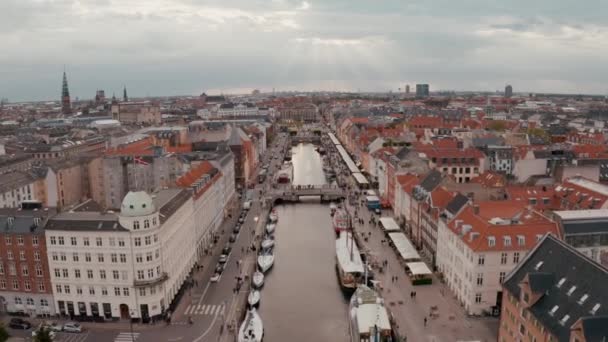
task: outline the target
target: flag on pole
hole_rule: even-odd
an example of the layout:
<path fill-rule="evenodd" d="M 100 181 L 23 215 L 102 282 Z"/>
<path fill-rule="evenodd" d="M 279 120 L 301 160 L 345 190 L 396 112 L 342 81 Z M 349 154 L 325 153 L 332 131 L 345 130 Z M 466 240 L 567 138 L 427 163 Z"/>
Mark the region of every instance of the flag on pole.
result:
<path fill-rule="evenodd" d="M 143 160 L 142 157 L 134 157 L 134 161 L 136 164 L 145 165 L 150 165 L 150 163 Z"/>

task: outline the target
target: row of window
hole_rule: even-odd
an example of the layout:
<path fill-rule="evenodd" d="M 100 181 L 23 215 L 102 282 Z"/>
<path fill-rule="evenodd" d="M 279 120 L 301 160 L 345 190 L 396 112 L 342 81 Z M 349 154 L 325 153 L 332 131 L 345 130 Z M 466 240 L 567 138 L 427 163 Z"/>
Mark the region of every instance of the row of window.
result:
<path fill-rule="evenodd" d="M 110 253 L 110 259 L 111 263 L 127 263 L 127 254 L 123 253 Z M 51 257 L 53 261 L 67 261 L 67 254 L 63 252 L 52 252 Z M 160 257 L 160 251 L 161 250 L 157 249 L 153 252 L 147 252 L 145 255 L 145 261 L 149 262 Z M 105 262 L 105 253 L 97 253 L 97 262 L 101 263 Z M 71 258 L 73 262 L 80 262 L 80 253 L 74 252 Z M 84 262 L 92 262 L 92 253 L 84 253 Z M 144 260 L 144 256 L 141 252 L 136 255 L 136 262 L 141 264 Z"/>
<path fill-rule="evenodd" d="M 505 253 L 501 253 L 501 264 L 503 265 L 507 264 L 508 257 L 508 253 L 504 252 Z M 515 252 L 513 253 L 513 257 L 512 259 L 514 264 L 515 264 L 519 263 L 520 257 L 520 252 Z M 478 265 L 485 265 L 485 255 L 481 254 L 478 257 Z"/>
<path fill-rule="evenodd" d="M 9 263 L 8 266 L 8 274 L 11 276 L 15 276 L 17 275 L 17 271 L 16 266 L 14 263 Z M 43 276 L 43 269 L 41 264 L 36 264 L 35 266 L 35 270 L 36 276 L 41 277 Z M 21 275 L 25 276 L 29 276 L 29 268 L 27 264 L 21 264 Z M 4 264 L 0 262 L 0 275 L 4 275 L 5 273 Z"/>
<path fill-rule="evenodd" d="M 12 285 L 11 289 L 13 290 L 20 291 L 21 289 L 20 283 L 19 283 L 18 279 L 14 279 L 13 278 L 11 286 Z M 28 280 L 24 280 L 23 283 L 23 290 L 26 291 L 32 291 L 32 286 L 30 281 Z M 4 279 L 0 278 L 0 290 L 6 290 L 7 288 L 7 283 L 6 279 Z M 45 292 L 46 290 L 45 286 L 43 282 L 37 282 L 37 286 L 38 292 Z"/>
<path fill-rule="evenodd" d="M 22 246 L 25 244 L 25 239 L 23 235 L 17 235 L 15 239 L 17 245 Z M 38 246 L 39 244 L 39 237 L 36 235 L 31 235 L 31 245 L 34 246 Z M 8 246 L 12 245 L 13 241 L 13 237 L 10 235 L 5 235 L 5 244 Z"/>
<path fill-rule="evenodd" d="M 125 242 L 124 238 L 119 238 L 110 237 L 108 240 L 108 244 L 110 247 L 114 247 L 118 245 L 118 247 L 125 247 Z M 66 245 L 66 239 L 62 236 L 49 236 L 50 245 L 59 245 L 61 246 Z M 156 242 L 158 242 L 158 235 L 154 234 L 153 236 L 145 236 L 144 241 L 145 245 L 149 245 L 152 243 L 152 239 Z M 104 239 L 100 237 L 95 237 L 95 246 L 100 247 L 104 247 Z M 89 237 L 82 237 L 82 246 L 91 246 L 91 242 Z M 75 237 L 70 237 L 70 246 L 78 246 L 78 239 Z M 134 239 L 134 246 L 142 246 L 142 240 L 139 236 Z"/>
<path fill-rule="evenodd" d="M 25 261 L 27 260 L 26 255 L 26 251 L 24 250 L 19 250 L 19 258 L 21 261 Z M 12 250 L 8 250 L 6 251 L 7 255 L 7 259 L 10 260 L 14 260 L 14 255 Z M 38 251 L 34 251 L 34 260 L 36 261 L 40 261 L 41 257 L 40 256 L 40 252 Z M 0 257 L 0 262 L 1 264 L 2 260 Z"/>
<path fill-rule="evenodd" d="M 93 286 L 88 286 L 88 295 L 95 295 L 99 293 L 103 296 L 108 296 L 109 294 L 108 288 L 104 286 L 97 288 Z M 114 296 L 130 296 L 130 288 L 126 287 L 113 287 Z M 55 289 L 57 294 L 72 294 L 72 287 L 69 285 L 56 285 Z M 147 289 L 142 287 L 138 289 L 139 296 L 154 295 L 157 293 L 157 287 L 151 287 Z M 75 286 L 75 294 L 82 295 L 84 291 L 83 287 Z M 161 293 L 161 288 L 159 285 L 158 290 Z"/>
<path fill-rule="evenodd" d="M 140 221 L 136 220 L 134 220 L 133 223 L 133 230 L 139 230 L 140 228 Z M 150 228 L 150 221 L 149 219 L 145 219 L 144 221 L 143 219 L 143 228 L 145 229 Z M 153 217 L 152 221 L 152 225 L 155 226 L 157 225 L 157 221 L 156 217 Z"/>
<path fill-rule="evenodd" d="M 34 299 L 29 297 L 27 298 L 26 299 L 26 305 L 30 306 L 34 306 L 35 304 Z M 40 306 L 47 307 L 49 306 L 49 304 L 48 300 L 44 299 L 40 299 Z M 22 305 L 23 303 L 21 297 L 15 297 L 14 299 L 14 303 L 17 305 Z"/>
<path fill-rule="evenodd" d="M 66 279 L 70 278 L 70 273 L 69 269 L 65 268 L 62 269 L 58 268 L 54 268 L 53 271 L 54 277 L 60 279 Z M 123 280 L 125 281 L 129 279 L 129 272 L 124 270 L 121 271 L 117 270 L 111 270 L 112 278 L 115 280 Z M 147 269 L 147 278 L 150 279 L 154 279 L 161 276 L 161 270 L 160 266 L 156 266 L 156 276 L 155 275 L 154 268 Z M 73 269 L 73 277 L 76 279 L 82 279 L 84 275 L 82 273 L 80 269 Z M 137 279 L 142 280 L 146 279 L 145 275 L 146 273 L 144 270 L 137 270 Z M 94 279 L 94 271 L 90 269 L 86 269 L 86 279 Z M 99 270 L 99 279 L 103 280 L 107 279 L 107 274 L 106 270 Z"/>

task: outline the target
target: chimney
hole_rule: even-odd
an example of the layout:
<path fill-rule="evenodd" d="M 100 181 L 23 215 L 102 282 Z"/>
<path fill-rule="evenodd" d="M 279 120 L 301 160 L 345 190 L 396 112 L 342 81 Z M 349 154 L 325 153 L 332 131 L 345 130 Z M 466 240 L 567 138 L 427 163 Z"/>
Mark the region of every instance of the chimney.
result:
<path fill-rule="evenodd" d="M 479 215 L 480 210 L 479 205 L 475 205 L 477 204 L 473 205 L 473 212 L 475 215 Z"/>

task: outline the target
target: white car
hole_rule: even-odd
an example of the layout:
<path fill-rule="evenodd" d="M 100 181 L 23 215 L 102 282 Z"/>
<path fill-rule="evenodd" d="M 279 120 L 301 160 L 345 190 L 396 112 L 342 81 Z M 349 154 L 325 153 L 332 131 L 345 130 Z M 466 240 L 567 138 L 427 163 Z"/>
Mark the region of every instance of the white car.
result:
<path fill-rule="evenodd" d="M 78 333 L 82 332 L 82 328 L 80 324 L 75 322 L 68 322 L 63 325 L 63 331 L 65 332 L 69 332 Z"/>
<path fill-rule="evenodd" d="M 220 273 L 216 273 L 211 277 L 210 281 L 213 283 L 215 283 L 219 281 L 221 277 L 221 274 Z"/>
<path fill-rule="evenodd" d="M 62 330 L 62 325 L 52 321 L 46 321 L 40 325 L 43 326 L 48 329 L 55 332 L 61 332 Z"/>

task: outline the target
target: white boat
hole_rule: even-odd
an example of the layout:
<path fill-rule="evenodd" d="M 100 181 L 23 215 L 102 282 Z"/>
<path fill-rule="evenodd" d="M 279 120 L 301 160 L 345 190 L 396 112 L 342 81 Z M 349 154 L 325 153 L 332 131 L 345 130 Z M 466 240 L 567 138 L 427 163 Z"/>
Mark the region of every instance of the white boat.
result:
<path fill-rule="evenodd" d="M 276 211 L 274 210 L 273 209 L 269 216 L 270 222 L 275 223 L 278 221 L 278 215 Z"/>
<path fill-rule="evenodd" d="M 274 261 L 274 255 L 270 253 L 266 254 L 263 254 L 258 256 L 258 265 L 260 269 L 263 273 L 267 272 L 273 265 Z"/>
<path fill-rule="evenodd" d="M 341 287 L 343 290 L 348 292 L 356 290 L 358 283 L 362 282 L 365 270 L 363 262 L 360 253 L 351 233 L 346 231 L 342 231 L 336 241 L 336 267 Z"/>
<path fill-rule="evenodd" d="M 261 294 L 260 291 L 256 290 L 253 290 L 249 293 L 248 298 L 248 303 L 250 307 L 258 307 L 261 298 Z"/>
<path fill-rule="evenodd" d="M 331 202 L 329 206 L 330 210 L 330 214 L 332 217 L 338 208 L 338 206 L 333 202 Z"/>
<path fill-rule="evenodd" d="M 263 286 L 264 282 L 264 275 L 262 272 L 258 271 L 255 271 L 252 277 L 252 284 L 254 288 L 260 288 Z"/>
<path fill-rule="evenodd" d="M 238 342 L 261 342 L 263 338 L 263 323 L 261 318 L 254 307 L 247 312 L 247 313 L 245 318 L 240 327 L 238 337 Z"/>
<path fill-rule="evenodd" d="M 275 243 L 275 241 L 269 238 L 266 238 L 266 239 L 262 241 L 261 246 L 264 249 L 269 249 L 274 247 Z"/>
<path fill-rule="evenodd" d="M 388 313 L 384 304 L 384 300 L 380 297 L 376 291 L 364 285 L 360 285 L 351 298 L 349 309 L 349 318 L 351 338 L 351 342 L 367 342 L 371 341 L 378 342 L 393 342 L 393 335 Z"/>
<path fill-rule="evenodd" d="M 266 225 L 266 231 L 268 234 L 272 234 L 275 230 L 276 226 L 276 224 L 272 223 L 270 223 Z"/>

